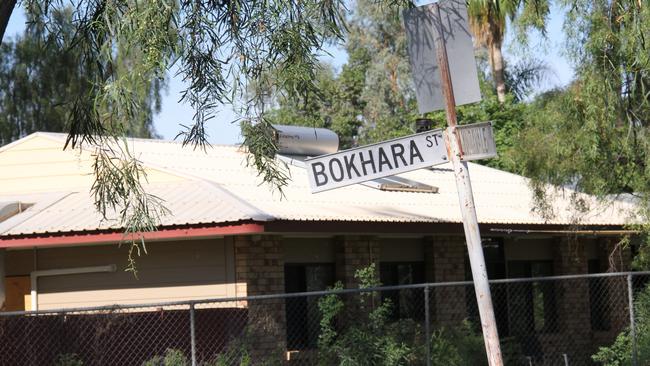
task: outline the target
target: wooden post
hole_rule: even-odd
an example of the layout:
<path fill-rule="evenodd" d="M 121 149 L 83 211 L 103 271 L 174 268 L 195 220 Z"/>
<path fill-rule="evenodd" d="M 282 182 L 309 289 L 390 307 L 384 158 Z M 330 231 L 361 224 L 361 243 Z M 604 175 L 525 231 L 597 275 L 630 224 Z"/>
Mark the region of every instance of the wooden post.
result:
<path fill-rule="evenodd" d="M 441 76 L 442 89 L 445 100 L 445 108 L 448 125 L 445 135 L 445 139 L 449 158 L 453 166 L 468 251 L 482 329 L 488 360 L 490 366 L 503 366 L 498 334 L 485 262 L 481 242 L 480 234 L 467 162 L 461 161 L 462 147 L 456 132 L 457 120 L 455 100 L 449 67 L 445 41 L 441 24 L 440 10 L 438 4 L 434 4 L 433 7 L 436 30 L 435 40 L 437 61 Z"/>

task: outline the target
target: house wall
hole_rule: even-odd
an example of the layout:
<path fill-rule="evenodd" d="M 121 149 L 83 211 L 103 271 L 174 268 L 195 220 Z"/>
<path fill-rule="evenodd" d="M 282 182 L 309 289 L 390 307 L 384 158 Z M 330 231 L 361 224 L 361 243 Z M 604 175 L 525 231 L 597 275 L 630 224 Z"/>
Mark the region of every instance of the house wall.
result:
<path fill-rule="evenodd" d="M 334 239 L 330 237 L 306 237 L 302 238 L 291 237 L 287 238 L 282 238 L 282 247 L 285 263 L 333 263 L 336 261 L 335 254 L 335 246 Z"/>
<path fill-rule="evenodd" d="M 285 289 L 284 263 L 334 263 L 337 277 L 348 289 L 359 286 L 354 273 L 372 263 L 424 261 L 425 265 L 425 280 L 433 282 L 462 281 L 466 278 L 466 247 L 462 236 L 382 237 L 362 235 L 343 235 L 327 237 L 284 238 L 278 235 L 230 236 L 220 239 L 148 243 L 149 255 L 138 258 L 139 278 L 124 272 L 76 275 L 42 278 L 39 282 L 39 308 L 46 309 L 114 304 L 118 302 L 123 304 L 282 293 Z M 591 343 L 607 343 L 625 323 L 625 318 L 612 317 L 610 331 L 595 331 L 591 330 L 588 283 L 584 281 L 580 283 L 556 283 L 557 316 L 560 327 L 555 333 L 540 333 L 532 336 L 546 354 L 559 354 L 569 346 L 584 351 L 571 357 L 585 358 L 593 352 Z M 522 239 L 516 240 L 506 238 L 504 247 L 506 260 L 552 260 L 556 275 L 587 273 L 588 259 L 610 258 L 611 251 L 623 270 L 628 268 L 630 257 L 629 249 L 616 248 L 613 240 Z M 71 247 L 7 252 L 7 276 L 25 276 L 35 270 L 117 264 L 119 268 L 125 268 L 127 249 L 111 245 L 90 247 Z M 249 318 L 260 332 L 251 334 L 260 356 L 286 348 L 286 311 L 283 299 L 231 303 L 233 307 L 247 308 Z M 468 296 L 474 296 L 468 287 L 433 288 L 431 296 L 432 321 L 437 325 L 454 325 L 468 317 Z M 625 306 L 615 302 L 624 298 L 619 284 L 608 283 L 612 309 Z"/>
<path fill-rule="evenodd" d="M 7 251 L 7 276 L 27 276 L 35 269 L 42 270 L 110 265 L 115 264 L 118 271 L 111 273 L 97 273 L 44 277 L 38 279 L 38 304 L 40 310 L 74 307 L 148 303 L 235 296 L 233 247 L 222 239 L 191 241 L 157 242 L 147 244 L 148 255 L 136 256 L 137 279 L 132 273 L 123 271 L 127 264 L 127 247 L 114 245 L 56 248 L 32 250 Z"/>
<path fill-rule="evenodd" d="M 524 238 L 505 238 L 504 245 L 505 257 L 506 261 L 511 260 L 552 260 L 554 255 L 553 248 L 553 238 L 536 238 L 532 239 Z"/>
<path fill-rule="evenodd" d="M 379 262 L 412 262 L 423 261 L 425 256 L 424 251 L 424 238 L 420 237 L 407 237 L 403 238 L 397 237 L 391 237 L 387 238 L 379 238 L 380 251 Z"/>
<path fill-rule="evenodd" d="M 262 235 L 264 236 L 238 236 L 227 239 L 234 243 L 236 289 L 237 297 L 284 293 L 284 257 L 282 239 L 278 236 Z M 285 301 L 281 299 L 264 299 L 266 300 L 244 301 L 238 305 L 248 308 L 248 328 L 253 358 L 255 362 L 262 363 L 267 355 L 286 351 L 286 336 Z"/>

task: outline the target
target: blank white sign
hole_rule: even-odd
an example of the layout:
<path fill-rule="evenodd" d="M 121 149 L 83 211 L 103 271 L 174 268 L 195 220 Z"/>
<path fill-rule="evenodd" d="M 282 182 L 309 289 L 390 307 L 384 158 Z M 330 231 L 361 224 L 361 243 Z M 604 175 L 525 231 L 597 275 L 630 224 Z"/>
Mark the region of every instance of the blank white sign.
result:
<path fill-rule="evenodd" d="M 467 10 L 464 0 L 443 0 L 438 2 L 440 13 L 440 20 L 436 19 L 433 3 L 404 11 L 404 20 L 407 36 L 409 57 L 419 111 L 421 113 L 444 109 L 444 99 L 436 56 L 435 41 L 439 34 L 438 28 L 442 30 L 446 46 L 456 105 L 466 104 L 480 101 L 481 97 L 471 35 L 467 19 Z"/>

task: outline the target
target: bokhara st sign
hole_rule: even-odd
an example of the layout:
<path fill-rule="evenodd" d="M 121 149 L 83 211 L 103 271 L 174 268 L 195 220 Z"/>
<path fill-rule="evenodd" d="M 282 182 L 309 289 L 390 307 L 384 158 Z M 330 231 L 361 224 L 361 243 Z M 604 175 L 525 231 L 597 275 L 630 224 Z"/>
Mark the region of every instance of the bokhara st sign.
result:
<path fill-rule="evenodd" d="M 401 173 L 441 164 L 447 162 L 447 154 L 441 128 L 396 139 L 330 154 L 316 157 L 306 161 L 309 180 L 312 193 L 328 190 Z"/>

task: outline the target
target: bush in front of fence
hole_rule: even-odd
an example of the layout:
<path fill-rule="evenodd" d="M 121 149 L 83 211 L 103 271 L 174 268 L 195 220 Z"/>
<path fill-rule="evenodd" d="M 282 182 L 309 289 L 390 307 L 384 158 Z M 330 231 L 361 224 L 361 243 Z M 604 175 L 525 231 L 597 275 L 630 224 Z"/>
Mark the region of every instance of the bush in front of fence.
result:
<path fill-rule="evenodd" d="M 433 366 L 476 366 L 487 365 L 485 354 L 484 342 L 481 334 L 475 331 L 473 326 L 470 322 L 466 320 L 459 327 L 449 328 L 441 328 L 434 331 L 431 337 L 431 361 Z"/>
<path fill-rule="evenodd" d="M 83 366 L 83 362 L 76 353 L 68 353 L 66 354 L 61 354 L 57 356 L 55 362 L 55 366 Z"/>
<path fill-rule="evenodd" d="M 410 327 L 400 326 L 399 322 L 389 322 L 389 315 L 391 311 L 391 301 L 381 301 L 375 292 L 362 292 L 355 297 L 347 299 L 347 303 L 338 295 L 334 294 L 325 296 L 319 300 L 318 306 L 321 313 L 321 330 L 318 340 L 318 357 L 321 365 L 408 365 L 417 364 L 418 353 L 413 344 L 405 342 L 403 331 L 410 328 L 410 332 L 419 334 L 419 327 L 414 324 Z M 359 281 L 361 289 L 381 286 L 376 279 L 376 267 L 372 263 L 369 267 L 356 271 L 355 278 Z M 341 290 L 344 286 L 339 282 L 334 286 L 333 290 Z"/>
<path fill-rule="evenodd" d="M 155 356 L 149 360 L 144 362 L 142 366 L 189 366 L 189 361 L 182 351 L 175 349 L 167 349 L 164 356 L 159 355 Z"/>
<path fill-rule="evenodd" d="M 635 330 L 636 336 L 637 365 L 646 365 L 650 364 L 650 285 L 648 285 L 639 293 L 634 305 Z M 618 335 L 614 343 L 607 347 L 600 347 L 598 352 L 592 356 L 593 360 L 600 363 L 604 366 L 625 366 L 633 364 L 633 341 L 630 329 L 627 329 Z"/>

